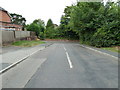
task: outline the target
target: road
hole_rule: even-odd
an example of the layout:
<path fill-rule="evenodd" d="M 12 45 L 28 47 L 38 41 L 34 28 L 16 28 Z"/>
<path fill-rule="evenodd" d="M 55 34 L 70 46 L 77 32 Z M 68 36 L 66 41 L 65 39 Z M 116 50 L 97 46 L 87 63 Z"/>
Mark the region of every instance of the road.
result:
<path fill-rule="evenodd" d="M 107 56 L 82 47 L 77 43 L 54 43 L 54 44 L 48 47 L 42 51 L 40 51 L 28 58 L 23 62 L 3 74 L 3 88 L 9 87 L 10 88 L 117 88 L 118 86 L 118 62 L 116 59 Z"/>

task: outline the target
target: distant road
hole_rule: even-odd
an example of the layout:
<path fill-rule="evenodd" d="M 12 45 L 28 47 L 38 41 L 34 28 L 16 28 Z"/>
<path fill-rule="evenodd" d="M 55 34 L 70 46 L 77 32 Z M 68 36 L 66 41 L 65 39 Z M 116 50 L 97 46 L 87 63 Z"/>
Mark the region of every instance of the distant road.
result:
<path fill-rule="evenodd" d="M 118 86 L 118 61 L 111 57 L 101 54 L 98 53 L 82 47 L 77 43 L 54 43 L 54 44 L 46 48 L 45 50 L 37 52 L 37 53 L 29 58 L 24 62 L 14 68 L 14 69 L 7 72 L 3 75 L 3 79 L 6 80 L 3 82 L 3 86 L 6 87 L 17 87 L 34 88 L 117 88 Z M 10 78 L 9 75 L 14 76 L 16 76 L 11 78 Z M 42 60 L 42 64 L 41 62 Z M 28 78 L 27 76 L 28 74 Z"/>

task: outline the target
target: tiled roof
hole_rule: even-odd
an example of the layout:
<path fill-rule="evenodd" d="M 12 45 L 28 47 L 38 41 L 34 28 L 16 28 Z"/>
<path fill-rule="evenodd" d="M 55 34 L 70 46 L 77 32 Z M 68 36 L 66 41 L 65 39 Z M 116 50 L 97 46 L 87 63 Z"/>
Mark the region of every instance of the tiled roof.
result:
<path fill-rule="evenodd" d="M 0 7 L 0 10 L 5 11 L 6 11 L 4 8 Z"/>
<path fill-rule="evenodd" d="M 0 6 L 0 10 L 5 12 L 10 16 L 8 17 L 12 18 L 8 11 L 3 8 Z"/>

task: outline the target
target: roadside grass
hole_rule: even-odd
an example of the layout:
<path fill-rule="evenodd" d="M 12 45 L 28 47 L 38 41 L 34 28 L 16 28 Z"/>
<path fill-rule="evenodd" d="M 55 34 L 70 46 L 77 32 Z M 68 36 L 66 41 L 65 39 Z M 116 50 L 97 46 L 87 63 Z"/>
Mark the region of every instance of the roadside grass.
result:
<path fill-rule="evenodd" d="M 11 44 L 15 46 L 26 47 L 30 47 L 34 46 L 45 43 L 46 42 L 34 40 L 35 41 L 29 41 L 23 40 L 25 41 L 17 41 Z"/>
<path fill-rule="evenodd" d="M 111 47 L 97 47 L 95 48 L 99 48 L 110 51 L 120 53 L 120 46 L 113 46 Z M 90 46 L 91 46 L 90 44 L 89 42 L 84 42 L 84 43 L 80 41 L 80 44 L 84 44 Z M 94 47 L 96 46 L 92 46 L 93 47 Z"/>
<path fill-rule="evenodd" d="M 120 53 L 120 47 L 116 46 L 117 47 L 102 47 L 102 49 L 114 52 L 116 52 Z"/>

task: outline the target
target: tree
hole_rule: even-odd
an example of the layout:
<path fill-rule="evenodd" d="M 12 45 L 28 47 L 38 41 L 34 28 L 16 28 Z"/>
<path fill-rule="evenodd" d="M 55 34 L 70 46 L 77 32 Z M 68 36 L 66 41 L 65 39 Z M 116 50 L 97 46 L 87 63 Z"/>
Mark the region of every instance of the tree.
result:
<path fill-rule="evenodd" d="M 36 32 L 37 37 L 41 39 L 44 39 L 44 34 L 45 26 L 44 21 L 40 19 L 37 19 L 33 21 L 34 22 L 29 25 L 26 25 L 26 27 L 28 31 L 32 31 Z"/>
<path fill-rule="evenodd" d="M 120 36 L 120 20 L 119 22 L 120 17 L 120 13 L 118 12 L 120 9 L 119 5 L 120 5 L 118 1 L 118 3 L 110 2 L 106 2 L 108 3 L 104 6 L 103 2 L 77 2 L 77 4 L 73 6 L 66 7 L 64 11 L 65 15 L 62 15 L 61 19 L 61 23 L 59 27 L 60 30 L 59 30 L 62 36 L 71 36 L 76 37 L 74 36 L 79 36 L 80 42 L 86 44 L 92 45 L 98 47 L 103 47 L 116 45 L 120 45 L 120 40 L 119 42 Z"/>
<path fill-rule="evenodd" d="M 53 27 L 54 27 L 53 22 L 50 18 L 47 23 L 46 28 Z"/>
<path fill-rule="evenodd" d="M 16 24 L 21 25 L 24 27 L 25 27 L 26 19 L 21 15 L 13 13 L 9 14 L 12 16 L 12 23 Z"/>
<path fill-rule="evenodd" d="M 44 33 L 45 28 L 45 24 L 43 20 L 39 19 L 37 19 L 33 21 L 33 23 L 38 25 L 39 27 L 40 32 L 43 32 Z"/>
<path fill-rule="evenodd" d="M 59 31 L 61 34 L 61 36 L 69 39 L 78 39 L 78 35 L 77 34 L 73 29 L 73 26 L 72 28 L 70 24 L 71 14 L 73 10 L 74 6 L 73 5 L 71 6 L 67 6 L 64 11 L 65 15 L 62 15 L 59 28 L 60 30 Z"/>
<path fill-rule="evenodd" d="M 31 23 L 27 28 L 28 31 L 34 31 L 35 32 L 38 37 L 40 33 L 39 26 L 37 24 L 33 23 Z"/>
<path fill-rule="evenodd" d="M 49 19 L 46 26 L 45 34 L 46 38 L 48 38 L 52 39 L 57 37 L 58 35 L 58 27 L 55 23 L 54 25 L 51 19 Z"/>

